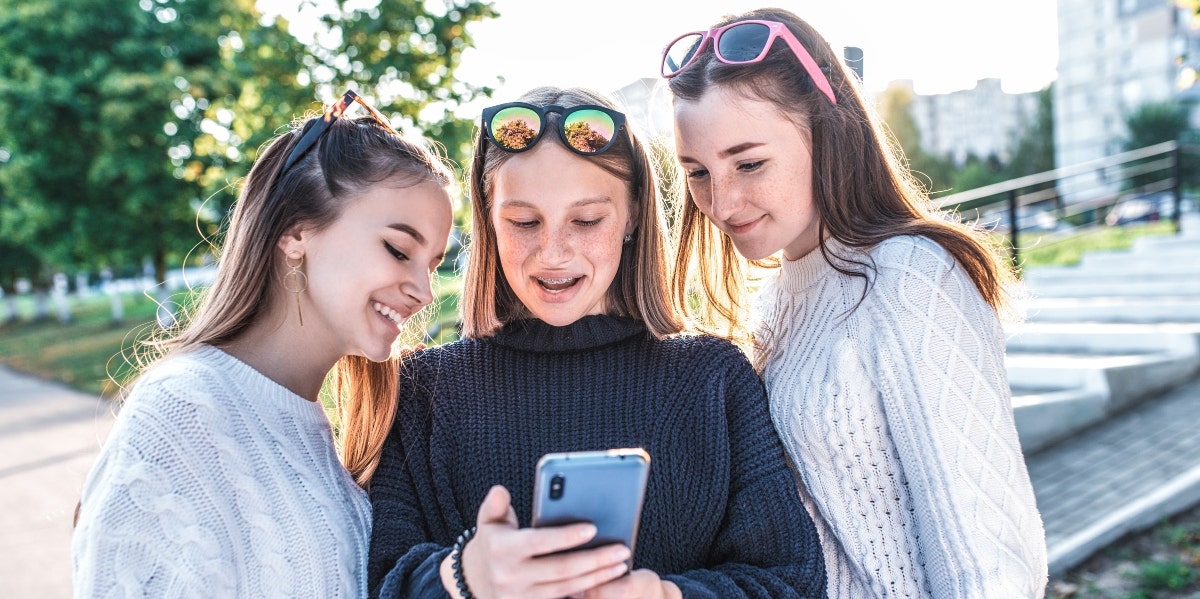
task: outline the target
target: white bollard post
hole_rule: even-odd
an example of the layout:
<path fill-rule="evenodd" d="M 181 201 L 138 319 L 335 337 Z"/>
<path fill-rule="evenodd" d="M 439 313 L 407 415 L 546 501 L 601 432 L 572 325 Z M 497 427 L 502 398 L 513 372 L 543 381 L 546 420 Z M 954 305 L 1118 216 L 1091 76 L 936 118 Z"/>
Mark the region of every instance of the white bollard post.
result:
<path fill-rule="evenodd" d="M 56 307 L 58 320 L 63 324 L 68 324 L 71 320 L 71 315 L 70 304 L 68 298 L 68 291 L 69 285 L 67 275 L 60 272 L 55 274 L 53 278 L 52 297 Z"/>
<path fill-rule="evenodd" d="M 4 309 L 4 314 L 2 322 L 10 323 L 17 321 L 17 316 L 16 299 L 15 294 L 10 293 L 6 294 L 2 286 L 0 286 L 0 297 L 3 301 Z"/>

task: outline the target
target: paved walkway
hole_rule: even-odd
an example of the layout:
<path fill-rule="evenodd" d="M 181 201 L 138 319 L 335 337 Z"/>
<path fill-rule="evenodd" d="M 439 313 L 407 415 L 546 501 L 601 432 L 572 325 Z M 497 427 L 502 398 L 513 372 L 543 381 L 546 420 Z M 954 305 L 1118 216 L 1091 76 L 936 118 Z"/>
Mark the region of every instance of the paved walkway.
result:
<path fill-rule="evenodd" d="M 1143 527 L 1200 501 L 1200 382 L 1200 378 L 1028 459 L 1028 466 L 1046 529 L 1052 574 L 1072 566 L 1132 529 Z M 0 366 L 0 598 L 55 598 L 71 596 L 69 544 L 72 516 L 82 482 L 113 419 L 111 403 Z"/>
<path fill-rule="evenodd" d="M 0 365 L 0 597 L 50 599 L 71 597 L 69 545 L 74 510 L 83 481 L 113 420 L 110 402 L 7 369 Z"/>
<path fill-rule="evenodd" d="M 1052 576 L 1080 562 L 1099 549 L 1118 539 L 1127 532 L 1151 525 L 1200 501 L 1200 379 L 1194 379 L 1159 398 L 1142 404 L 1076 436 L 1028 458 L 1027 462 L 1045 528 Z"/>

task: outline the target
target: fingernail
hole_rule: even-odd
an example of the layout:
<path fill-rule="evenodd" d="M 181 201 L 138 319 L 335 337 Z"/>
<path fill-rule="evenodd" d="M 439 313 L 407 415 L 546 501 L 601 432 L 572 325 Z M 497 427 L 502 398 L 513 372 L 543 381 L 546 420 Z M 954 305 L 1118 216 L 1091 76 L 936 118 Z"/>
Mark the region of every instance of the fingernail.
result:
<path fill-rule="evenodd" d="M 615 566 L 610 570 L 614 576 L 619 576 L 624 574 L 627 570 L 627 566 L 624 562 L 620 564 Z"/>
<path fill-rule="evenodd" d="M 587 524 L 579 529 L 579 534 L 580 538 L 586 540 L 590 539 L 595 536 L 597 532 L 597 528 L 591 524 Z"/>
<path fill-rule="evenodd" d="M 624 561 L 630 557 L 630 552 L 628 548 L 622 545 L 613 549 L 612 553 L 612 557 L 613 561 Z"/>

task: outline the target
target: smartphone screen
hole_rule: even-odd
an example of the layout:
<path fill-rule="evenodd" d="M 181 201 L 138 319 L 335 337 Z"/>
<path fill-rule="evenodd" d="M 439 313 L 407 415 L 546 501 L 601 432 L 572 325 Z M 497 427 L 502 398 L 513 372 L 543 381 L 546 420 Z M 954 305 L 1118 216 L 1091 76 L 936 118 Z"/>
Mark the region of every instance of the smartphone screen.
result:
<path fill-rule="evenodd" d="M 625 544 L 633 552 L 648 478 L 650 456 L 641 447 L 600 451 L 554 453 L 543 456 L 538 462 L 534 488 L 533 511 L 533 527 L 554 526 L 590 521 L 598 528 L 597 535 L 590 541 L 574 549 L 579 550 L 615 543 Z"/>

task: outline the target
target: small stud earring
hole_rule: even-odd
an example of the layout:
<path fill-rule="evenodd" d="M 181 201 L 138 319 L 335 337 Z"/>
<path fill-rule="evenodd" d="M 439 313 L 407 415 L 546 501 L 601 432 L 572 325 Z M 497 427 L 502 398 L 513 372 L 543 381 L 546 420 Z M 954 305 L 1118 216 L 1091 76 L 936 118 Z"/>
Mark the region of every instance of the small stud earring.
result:
<path fill-rule="evenodd" d="M 626 244 L 632 243 L 631 242 L 633 238 L 632 234 L 628 234 L 624 237 L 623 243 Z"/>

